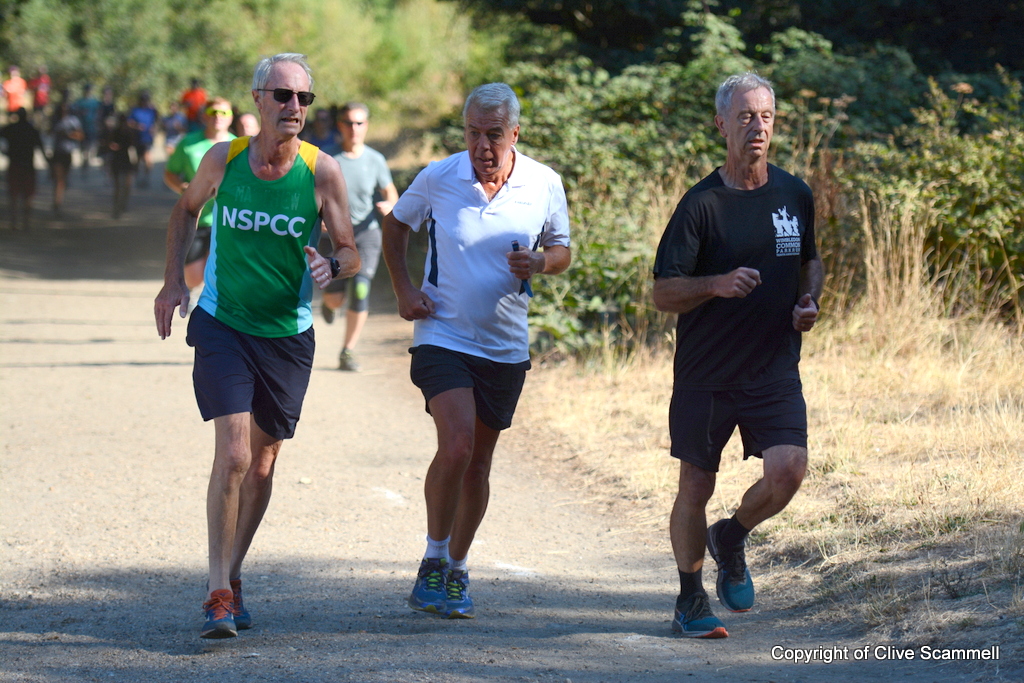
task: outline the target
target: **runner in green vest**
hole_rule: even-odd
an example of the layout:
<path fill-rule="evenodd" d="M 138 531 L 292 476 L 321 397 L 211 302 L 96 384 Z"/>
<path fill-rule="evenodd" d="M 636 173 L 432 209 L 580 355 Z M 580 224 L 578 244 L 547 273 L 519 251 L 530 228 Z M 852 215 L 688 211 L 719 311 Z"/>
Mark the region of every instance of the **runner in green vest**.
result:
<path fill-rule="evenodd" d="M 175 308 L 185 317 L 190 295 L 183 273 L 185 256 L 204 205 L 213 200 L 211 249 L 204 276 L 207 285 L 188 323 L 186 342 L 196 349 L 193 376 L 197 401 L 204 420 L 215 420 L 216 447 L 206 506 L 210 554 L 203 638 L 232 637 L 252 624 L 241 594 L 241 565 L 269 502 L 274 464 L 284 439 L 293 435 L 309 379 L 314 347 L 310 301 L 314 281 L 322 290 L 334 277 L 351 277 L 359 271 L 360 261 L 354 242 L 344 178 L 335 160 L 297 139 L 313 97 L 311 72 L 304 55 L 285 53 L 259 61 L 254 72 L 252 93 L 261 121 L 260 134 L 214 145 L 203 159 L 196 174 L 173 209 L 169 225 L 164 286 L 156 298 L 154 310 L 159 336 L 169 337 Z M 317 219 L 321 219 L 335 249 L 327 259 L 316 252 Z"/>
<path fill-rule="evenodd" d="M 165 166 L 164 181 L 168 187 L 180 195 L 196 175 L 202 158 L 215 143 L 233 140 L 236 136 L 229 131 L 233 118 L 233 109 L 229 100 L 217 96 L 207 104 L 203 112 L 204 130 L 188 133 L 176 145 Z M 212 202 L 207 202 L 198 220 L 198 229 L 185 259 L 185 279 L 189 288 L 193 289 L 203 284 L 203 274 L 209 253 L 212 219 Z"/>

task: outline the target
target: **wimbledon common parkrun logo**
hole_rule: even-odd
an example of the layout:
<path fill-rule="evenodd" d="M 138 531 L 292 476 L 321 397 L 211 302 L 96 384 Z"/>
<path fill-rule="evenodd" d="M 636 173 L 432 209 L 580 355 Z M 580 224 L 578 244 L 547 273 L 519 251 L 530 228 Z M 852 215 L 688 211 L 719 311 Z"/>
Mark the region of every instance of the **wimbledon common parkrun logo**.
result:
<path fill-rule="evenodd" d="M 303 217 L 291 217 L 283 214 L 271 215 L 265 212 L 246 209 L 229 208 L 225 206 L 222 210 L 222 217 L 221 224 L 225 227 L 230 227 L 245 231 L 252 230 L 257 233 L 262 228 L 268 227 L 275 235 L 302 238 L 301 227 L 307 220 Z"/>

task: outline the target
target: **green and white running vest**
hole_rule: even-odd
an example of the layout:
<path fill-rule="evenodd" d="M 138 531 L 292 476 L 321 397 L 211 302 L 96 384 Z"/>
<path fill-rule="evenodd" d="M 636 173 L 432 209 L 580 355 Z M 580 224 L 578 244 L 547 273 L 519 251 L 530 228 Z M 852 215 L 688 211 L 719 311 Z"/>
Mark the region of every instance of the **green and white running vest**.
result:
<path fill-rule="evenodd" d="M 315 194 L 315 170 L 318 148 L 303 141 L 292 168 L 280 179 L 269 181 L 258 179 L 250 168 L 248 157 L 249 136 L 231 140 L 224 176 L 214 200 L 210 254 L 204 273 L 205 287 L 197 304 L 227 326 L 253 336 L 276 338 L 299 334 L 312 326 L 311 298 L 312 282 L 303 246 L 316 246 L 319 235 L 318 211 Z"/>

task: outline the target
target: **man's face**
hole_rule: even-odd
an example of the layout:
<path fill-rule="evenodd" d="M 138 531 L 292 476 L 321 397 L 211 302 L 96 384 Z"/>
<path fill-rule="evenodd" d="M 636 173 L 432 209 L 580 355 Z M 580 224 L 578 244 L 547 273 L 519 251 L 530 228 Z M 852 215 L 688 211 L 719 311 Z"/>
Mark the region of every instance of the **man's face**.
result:
<path fill-rule="evenodd" d="M 715 117 L 715 122 L 720 132 L 726 139 L 728 153 L 730 157 L 751 161 L 766 158 L 773 133 L 775 112 L 770 91 L 762 86 L 742 93 L 734 93 L 729 111 L 723 115 Z"/>
<path fill-rule="evenodd" d="M 338 123 L 339 130 L 341 134 L 346 147 L 355 145 L 356 146 L 363 144 L 365 140 L 368 128 L 368 113 L 360 109 L 353 109 L 341 114 Z"/>
<path fill-rule="evenodd" d="M 464 131 L 466 145 L 477 178 L 482 181 L 491 181 L 497 179 L 505 165 L 513 146 L 518 140 L 519 126 L 510 129 L 505 124 L 500 112 L 480 112 L 477 107 L 472 107 L 467 113 Z"/>
<path fill-rule="evenodd" d="M 228 130 L 233 120 L 233 113 L 230 105 L 225 101 L 215 100 L 208 104 L 205 110 L 206 124 L 208 131 L 215 133 L 222 133 Z"/>
<path fill-rule="evenodd" d="M 273 66 L 264 89 L 260 91 L 253 91 L 254 99 L 261 118 L 261 129 L 265 131 L 273 130 L 286 137 L 297 136 L 304 126 L 308 107 L 299 105 L 296 93 L 310 90 L 309 78 L 301 65 L 291 62 L 279 62 Z M 285 103 L 276 102 L 272 90 L 282 88 L 293 91 L 291 98 Z"/>

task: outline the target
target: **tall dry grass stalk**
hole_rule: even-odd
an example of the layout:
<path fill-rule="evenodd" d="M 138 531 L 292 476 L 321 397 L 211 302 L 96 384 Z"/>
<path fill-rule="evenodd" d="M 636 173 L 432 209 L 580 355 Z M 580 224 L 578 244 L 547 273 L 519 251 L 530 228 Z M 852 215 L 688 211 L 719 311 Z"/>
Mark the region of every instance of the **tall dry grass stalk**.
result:
<path fill-rule="evenodd" d="M 842 601 L 845 615 L 859 614 L 864 624 L 902 637 L 929 638 L 952 628 L 993 623 L 1006 614 L 1024 619 L 1024 360 L 1024 345 L 1018 334 L 983 316 L 947 317 L 938 287 L 957 278 L 935 278 L 914 251 L 924 249 L 919 215 L 876 208 L 865 226 L 865 263 L 872 282 L 865 295 L 842 314 L 825 319 L 805 340 L 802 374 L 809 411 L 810 468 L 802 490 L 786 510 L 754 531 L 749 548 L 761 592 L 784 602 L 826 606 Z M 632 524 L 658 529 L 669 565 L 666 518 L 675 489 L 677 465 L 668 454 L 667 412 L 672 382 L 671 354 L 641 350 L 628 356 L 608 350 L 588 358 L 545 369 L 532 376 L 522 412 L 540 417 L 562 436 L 584 484 L 634 500 Z M 718 488 L 708 510 L 709 520 L 732 514 L 744 490 L 761 475 L 758 461 L 742 461 L 736 436 L 724 453 Z M 827 608 L 815 612 L 828 619 Z"/>

